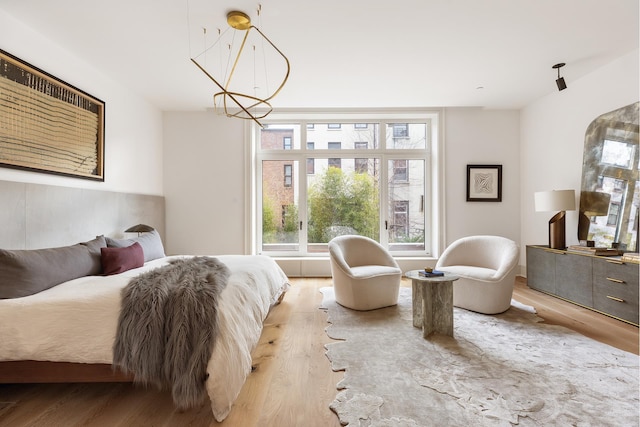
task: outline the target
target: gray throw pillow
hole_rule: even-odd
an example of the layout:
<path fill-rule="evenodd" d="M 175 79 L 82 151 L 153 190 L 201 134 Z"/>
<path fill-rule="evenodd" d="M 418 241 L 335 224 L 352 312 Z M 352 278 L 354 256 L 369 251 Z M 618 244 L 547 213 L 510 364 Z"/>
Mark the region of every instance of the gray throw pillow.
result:
<path fill-rule="evenodd" d="M 144 233 L 137 237 L 129 239 L 115 239 L 106 237 L 106 242 L 108 247 L 118 248 L 127 247 L 137 242 L 142 246 L 145 262 L 160 258 L 165 257 L 165 254 L 161 238 L 157 230 L 154 230 L 150 232 Z"/>
<path fill-rule="evenodd" d="M 23 297 L 34 294 L 64 282 L 81 277 L 100 274 L 102 269 L 101 262 L 101 248 L 106 246 L 106 240 L 102 235 L 90 241 L 76 244 L 71 246 L 30 250 L 6 250 L 0 249 L 0 299 Z"/>

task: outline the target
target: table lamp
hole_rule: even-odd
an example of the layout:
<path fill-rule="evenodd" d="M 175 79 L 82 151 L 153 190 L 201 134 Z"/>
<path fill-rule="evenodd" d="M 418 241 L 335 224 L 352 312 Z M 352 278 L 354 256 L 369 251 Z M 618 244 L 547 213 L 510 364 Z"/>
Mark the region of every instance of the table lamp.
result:
<path fill-rule="evenodd" d="M 535 211 L 559 211 L 549 221 L 549 247 L 555 249 L 566 249 L 565 210 L 575 210 L 575 190 L 555 190 L 551 191 L 535 192 Z"/>
<path fill-rule="evenodd" d="M 137 232 L 139 237 L 141 233 L 147 232 L 150 232 L 154 230 L 154 228 L 148 225 L 142 224 L 137 224 L 125 230 L 126 233 L 130 233 Z"/>
<path fill-rule="evenodd" d="M 581 191 L 580 196 L 579 221 L 578 228 L 578 239 L 585 242 L 588 238 L 588 234 L 591 221 L 590 221 L 589 217 L 609 215 L 609 206 L 611 197 L 609 193 L 590 191 Z"/>

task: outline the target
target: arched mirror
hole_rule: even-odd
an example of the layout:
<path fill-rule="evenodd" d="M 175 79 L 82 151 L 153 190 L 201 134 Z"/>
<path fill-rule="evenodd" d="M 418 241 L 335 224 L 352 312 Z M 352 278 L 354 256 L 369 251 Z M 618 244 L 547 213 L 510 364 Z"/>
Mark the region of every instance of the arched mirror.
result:
<path fill-rule="evenodd" d="M 604 247 L 618 247 L 621 251 L 638 252 L 638 220 L 640 201 L 640 185 L 638 171 L 639 151 L 639 102 L 602 115 L 592 122 L 587 129 L 585 139 L 580 202 L 580 214 L 577 239 L 593 241 L 595 246 Z"/>

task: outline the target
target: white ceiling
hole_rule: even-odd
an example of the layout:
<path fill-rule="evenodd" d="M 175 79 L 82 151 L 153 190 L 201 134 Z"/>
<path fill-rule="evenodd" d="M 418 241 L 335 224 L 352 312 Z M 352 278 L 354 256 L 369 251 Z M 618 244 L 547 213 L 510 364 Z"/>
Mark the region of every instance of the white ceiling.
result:
<path fill-rule="evenodd" d="M 291 61 L 290 80 L 272 103 L 275 108 L 346 108 L 351 107 L 396 108 L 441 106 L 477 106 L 489 108 L 520 108 L 556 90 L 557 71 L 551 66 L 559 62 L 568 64 L 560 71 L 570 90 L 574 80 L 639 47 L 639 0 L 321 0 L 296 0 L 0 0 L 0 8 L 113 78 L 138 92 L 163 110 L 199 110 L 213 107 L 212 95 L 217 88 L 190 61 L 194 32 L 206 27 L 209 35 L 227 27 L 226 15 L 229 10 L 243 10 Z M 262 10 L 258 25 L 256 10 L 260 2 Z"/>

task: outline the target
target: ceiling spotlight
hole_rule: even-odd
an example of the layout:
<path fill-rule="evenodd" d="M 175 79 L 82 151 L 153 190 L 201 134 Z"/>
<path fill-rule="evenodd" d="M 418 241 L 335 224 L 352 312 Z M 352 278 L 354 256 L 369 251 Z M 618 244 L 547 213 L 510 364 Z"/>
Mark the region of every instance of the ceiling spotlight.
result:
<path fill-rule="evenodd" d="M 563 77 L 560 77 L 560 68 L 566 65 L 565 63 L 559 63 L 552 66 L 553 69 L 557 69 L 558 71 L 558 77 L 556 81 L 557 86 L 559 91 L 561 91 L 567 88 L 567 86 Z"/>

